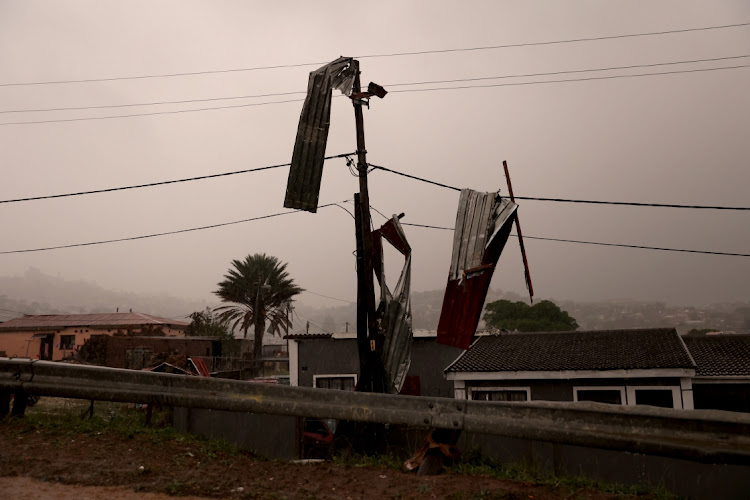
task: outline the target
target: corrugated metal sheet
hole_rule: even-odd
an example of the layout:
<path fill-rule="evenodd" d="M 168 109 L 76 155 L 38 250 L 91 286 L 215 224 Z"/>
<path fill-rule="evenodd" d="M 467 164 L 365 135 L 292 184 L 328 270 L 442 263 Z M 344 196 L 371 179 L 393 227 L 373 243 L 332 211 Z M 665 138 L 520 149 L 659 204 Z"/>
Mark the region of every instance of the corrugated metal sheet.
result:
<path fill-rule="evenodd" d="M 438 329 L 437 342 L 465 349 L 469 347 L 477 327 L 496 263 L 508 239 L 517 208 L 516 204 L 507 199 L 499 197 L 496 193 L 483 193 L 464 188 L 461 193 L 457 215 L 451 264 Z"/>
<path fill-rule="evenodd" d="M 380 304 L 378 308 L 379 334 L 384 336 L 381 358 L 385 370 L 388 392 L 397 394 L 400 392 L 411 362 L 411 347 L 413 335 L 410 296 L 411 264 L 411 249 L 396 215 L 379 229 L 373 232 L 373 267 L 380 284 Z M 393 245 L 406 259 L 396 286 L 391 294 L 385 282 L 382 243 L 383 238 Z"/>
<path fill-rule="evenodd" d="M 0 331 L 31 329 L 48 329 L 81 326 L 126 326 L 149 325 L 170 325 L 174 327 L 187 327 L 189 323 L 172 319 L 164 318 L 136 312 L 128 313 L 67 314 L 53 315 L 31 315 L 13 319 L 0 324 Z"/>
<path fill-rule="evenodd" d="M 330 121 L 332 89 L 337 88 L 347 96 L 351 94 L 354 78 L 358 70 L 358 62 L 350 58 L 342 57 L 310 73 L 307 94 L 300 117 L 288 180 L 284 207 L 305 210 L 312 212 L 317 211 L 319 193 Z"/>

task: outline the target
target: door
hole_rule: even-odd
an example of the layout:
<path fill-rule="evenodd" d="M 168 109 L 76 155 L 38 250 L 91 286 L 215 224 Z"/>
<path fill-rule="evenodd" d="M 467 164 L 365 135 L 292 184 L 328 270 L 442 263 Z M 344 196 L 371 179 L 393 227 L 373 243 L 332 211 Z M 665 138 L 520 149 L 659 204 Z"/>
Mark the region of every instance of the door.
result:
<path fill-rule="evenodd" d="M 40 346 L 39 359 L 44 360 L 52 360 L 52 355 L 53 339 L 54 335 L 47 335 L 41 339 Z"/>

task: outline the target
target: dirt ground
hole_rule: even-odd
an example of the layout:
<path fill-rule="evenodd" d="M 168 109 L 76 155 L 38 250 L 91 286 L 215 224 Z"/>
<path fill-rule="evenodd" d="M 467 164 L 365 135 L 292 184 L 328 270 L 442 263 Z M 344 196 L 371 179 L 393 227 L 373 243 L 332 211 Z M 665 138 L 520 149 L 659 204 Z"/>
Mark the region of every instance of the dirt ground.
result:
<path fill-rule="evenodd" d="M 134 498 L 161 499 L 174 495 L 190 498 L 317 499 L 491 499 L 583 499 L 598 500 L 623 497 L 614 494 L 566 485 L 545 485 L 505 480 L 484 476 L 449 473 L 431 477 L 418 477 L 414 474 L 385 467 L 349 465 L 330 462 L 304 464 L 267 460 L 168 431 L 126 431 L 104 427 L 72 428 L 64 422 L 58 425 L 55 420 L 34 418 L 32 408 L 26 418 L 3 420 L 0 424 L 0 498 L 32 499 L 43 498 L 68 499 L 108 498 L 114 500 Z"/>

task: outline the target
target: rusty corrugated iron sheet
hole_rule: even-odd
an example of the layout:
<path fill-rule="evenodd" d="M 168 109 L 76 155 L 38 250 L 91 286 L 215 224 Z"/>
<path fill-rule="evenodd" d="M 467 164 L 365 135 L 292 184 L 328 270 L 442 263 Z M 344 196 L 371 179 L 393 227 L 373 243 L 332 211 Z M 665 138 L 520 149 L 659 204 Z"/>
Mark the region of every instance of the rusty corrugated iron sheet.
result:
<path fill-rule="evenodd" d="M 517 205 L 511 201 L 494 193 L 484 193 L 464 188 L 460 197 L 455 230 L 453 251 L 448 281 L 440 317 L 436 342 L 465 349 L 470 346 L 479 321 L 495 267 L 509 236 L 516 215 Z"/>
<path fill-rule="evenodd" d="M 0 324 L 0 331 L 35 329 L 49 329 L 80 326 L 110 326 L 114 327 L 123 326 L 155 325 L 170 326 L 177 328 L 187 327 L 190 323 L 136 312 L 128 312 L 126 313 L 109 313 L 75 314 L 35 315 L 29 315 L 13 319 Z"/>
<path fill-rule="evenodd" d="M 332 89 L 336 88 L 348 96 L 352 93 L 354 78 L 358 70 L 358 62 L 351 58 L 341 57 L 310 73 L 306 98 L 301 113 L 288 180 L 284 207 L 305 210 L 312 212 L 317 211 L 319 193 L 330 121 Z"/>
<path fill-rule="evenodd" d="M 380 285 L 380 302 L 377 313 L 379 325 L 378 333 L 384 337 L 380 356 L 385 370 L 388 392 L 396 394 L 400 392 L 410 366 L 411 359 L 410 355 L 413 335 L 410 296 L 411 264 L 411 250 L 397 216 L 394 215 L 392 219 L 388 221 L 379 229 L 373 232 L 373 268 Z M 385 283 L 382 241 L 384 238 L 406 258 L 398 281 L 392 293 Z"/>

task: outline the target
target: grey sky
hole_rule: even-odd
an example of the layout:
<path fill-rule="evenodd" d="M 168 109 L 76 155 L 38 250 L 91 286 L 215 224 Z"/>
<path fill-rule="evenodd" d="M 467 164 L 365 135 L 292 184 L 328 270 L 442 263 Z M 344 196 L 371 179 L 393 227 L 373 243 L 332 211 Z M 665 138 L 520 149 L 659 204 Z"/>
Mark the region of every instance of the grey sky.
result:
<path fill-rule="evenodd" d="M 559 71 L 743 55 L 750 55 L 750 26 L 728 29 L 604 41 L 413 56 L 361 59 L 362 82 L 376 81 L 393 92 L 364 112 L 369 162 L 459 187 L 507 192 L 500 162 L 508 160 L 516 195 L 650 202 L 749 206 L 750 68 L 637 78 L 431 92 L 398 92 L 388 84 Z M 594 37 L 750 22 L 748 2 L 379 2 L 370 8 L 337 2 L 121 1 L 0 1 L 0 83 L 147 75 L 329 61 L 339 57 Z M 154 112 L 292 99 L 298 96 L 80 111 L 0 114 L 1 200 L 130 185 L 290 162 L 301 102 L 157 116 L 31 125 L 5 125 L 1 123 Z M 66 278 L 91 280 L 107 288 L 208 299 L 232 259 L 262 251 L 288 262 L 291 274 L 301 286 L 319 294 L 354 300 L 354 222 L 343 210 L 333 207 L 233 226 L 159 238 L 36 253 L 0 255 L 0 275 L 18 275 L 31 266 Z M 184 184 L 53 200 L 0 204 L 0 251 L 80 243 L 191 228 L 282 212 L 288 168 Z M 750 299 L 750 259 L 597 247 L 529 240 L 526 244 L 537 296 L 588 300 L 627 297 L 699 304 Z M 579 205 L 525 201 L 519 212 L 525 235 L 750 254 L 750 213 Z M 90 83 L 0 87 L 0 110 L 102 105 L 210 98 L 305 90 L 310 67 Z M 406 212 L 404 222 L 453 226 L 458 193 L 376 171 L 371 176 L 371 205 L 387 215 Z M 452 232 L 406 227 L 413 250 L 413 289 L 430 290 L 446 286 Z M 327 154 L 355 151 L 352 105 L 337 97 L 333 107 Z M 351 199 L 358 186 L 341 159 L 326 163 L 320 204 Z M 525 285 L 516 241 L 510 241 L 492 286 L 522 293 Z M 750 64 L 750 59 L 601 73 L 492 81 L 506 83 Z M 337 303 L 306 293 L 300 300 L 313 306 Z M 391 276 L 402 267 L 395 254 L 388 254 Z"/>

